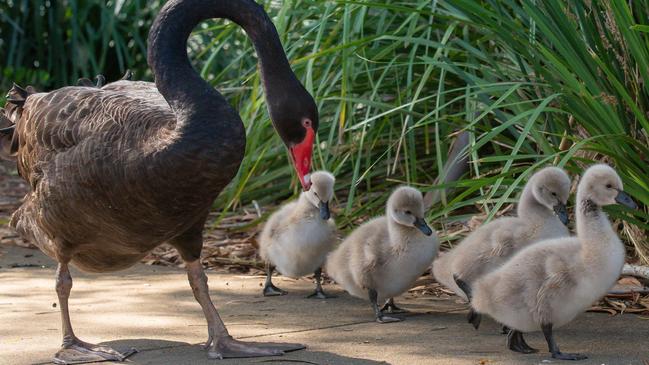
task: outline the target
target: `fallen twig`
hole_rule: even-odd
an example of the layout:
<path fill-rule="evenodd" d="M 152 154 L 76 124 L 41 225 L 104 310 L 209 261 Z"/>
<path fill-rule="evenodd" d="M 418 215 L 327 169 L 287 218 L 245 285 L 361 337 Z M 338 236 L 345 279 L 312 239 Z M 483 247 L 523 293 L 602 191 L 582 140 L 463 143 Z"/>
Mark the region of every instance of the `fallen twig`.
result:
<path fill-rule="evenodd" d="M 221 257 L 209 257 L 210 263 L 215 263 L 227 265 L 236 265 L 252 267 L 263 269 L 264 267 L 264 263 L 260 261 L 252 260 L 246 260 L 233 258 Z"/>
<path fill-rule="evenodd" d="M 622 275 L 627 275 L 644 278 L 649 280 L 649 266 L 634 265 L 628 264 L 624 264 L 623 270 L 622 271 Z"/>

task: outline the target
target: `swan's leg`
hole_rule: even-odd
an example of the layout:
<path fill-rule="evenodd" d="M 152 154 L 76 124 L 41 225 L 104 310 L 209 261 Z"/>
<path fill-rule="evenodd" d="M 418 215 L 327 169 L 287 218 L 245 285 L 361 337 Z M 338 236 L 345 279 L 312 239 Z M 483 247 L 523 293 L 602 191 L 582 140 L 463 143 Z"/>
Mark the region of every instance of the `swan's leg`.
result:
<path fill-rule="evenodd" d="M 275 286 L 272 282 L 272 274 L 274 270 L 274 266 L 271 266 L 269 262 L 266 262 L 265 266 L 266 272 L 266 279 L 265 284 L 263 290 L 263 296 L 278 296 L 287 294 L 287 292 Z"/>
<path fill-rule="evenodd" d="M 322 270 L 323 269 L 319 268 L 315 270 L 314 274 L 316 282 L 316 287 L 315 292 L 308 296 L 307 298 L 314 298 L 321 299 L 336 298 L 336 296 L 334 295 L 329 295 L 327 294 L 323 291 L 321 281 L 322 283 Z"/>
<path fill-rule="evenodd" d="M 510 329 L 507 338 L 507 346 L 510 350 L 526 354 L 535 353 L 539 351 L 533 348 L 528 345 L 524 339 L 522 332 L 516 330 Z"/>
<path fill-rule="evenodd" d="M 87 343 L 78 339 L 73 331 L 70 319 L 68 307 L 68 300 L 72 286 L 72 280 L 67 263 L 59 263 L 57 270 L 56 287 L 60 307 L 63 333 L 63 343 L 60 350 L 54 355 L 53 362 L 57 364 L 75 364 L 104 361 L 123 361 L 129 356 L 137 351 L 133 349 L 125 353 L 120 353 L 107 346 L 103 346 Z"/>
<path fill-rule="evenodd" d="M 378 297 L 376 290 L 372 289 L 368 289 L 368 296 L 374 310 L 377 323 L 383 323 L 398 322 L 402 320 L 394 317 L 387 316 L 380 310 L 377 303 Z"/>
<path fill-rule="evenodd" d="M 559 348 L 554 339 L 552 329 L 553 325 L 551 324 L 542 324 L 542 331 L 548 344 L 549 352 L 551 352 L 553 358 L 557 359 L 566 360 L 582 360 L 587 359 L 587 356 L 581 354 L 575 353 L 562 353 Z"/>
<path fill-rule="evenodd" d="M 394 303 L 394 299 L 390 297 L 385 303 L 382 309 L 381 310 L 382 312 L 386 312 L 392 314 L 408 313 L 408 311 L 399 307 Z"/>
<path fill-rule="evenodd" d="M 207 283 L 207 279 L 199 259 L 186 263 L 188 277 L 194 296 L 201 306 L 208 323 L 208 339 L 205 346 L 208 350 L 208 357 L 212 359 L 236 358 L 283 355 L 285 352 L 298 350 L 306 348 L 300 344 L 292 344 L 243 342 L 233 339 L 229 334 L 210 298 Z"/>

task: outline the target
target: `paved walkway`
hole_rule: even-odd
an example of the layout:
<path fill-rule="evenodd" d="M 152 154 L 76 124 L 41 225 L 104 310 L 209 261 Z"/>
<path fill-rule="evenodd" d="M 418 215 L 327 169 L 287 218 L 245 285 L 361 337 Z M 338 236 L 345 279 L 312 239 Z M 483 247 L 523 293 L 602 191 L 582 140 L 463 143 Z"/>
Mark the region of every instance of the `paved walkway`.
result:
<path fill-rule="evenodd" d="M 310 281 L 278 278 L 275 284 L 291 292 L 285 297 L 265 298 L 260 294 L 263 278 L 257 277 L 208 273 L 212 295 L 231 333 L 237 338 L 264 341 L 300 342 L 308 345 L 308 350 L 291 353 L 282 357 L 216 361 L 208 360 L 199 343 L 207 338 L 204 319 L 199 305 L 195 302 L 183 271 L 170 268 L 140 265 L 126 271 L 111 274 L 91 275 L 73 271 L 74 285 L 70 302 L 74 331 L 85 341 L 108 344 L 121 350 L 133 346 L 141 351 L 128 360 L 133 364 L 384 364 L 484 364 L 530 364 L 563 363 L 549 358 L 542 335 L 535 333 L 527 336 L 529 345 L 543 350 L 539 354 L 521 355 L 510 352 L 504 346 L 505 339 L 493 321 L 485 320 L 480 331 L 474 331 L 464 320 L 464 306 L 454 301 L 430 297 L 401 297 L 396 301 L 413 312 L 404 322 L 380 325 L 373 322 L 371 310 L 366 302 L 352 298 L 333 285 L 324 288 L 339 298 L 324 300 L 304 299 L 313 290 Z M 0 246 L 0 364 L 47 364 L 60 343 L 59 313 L 54 285 L 54 262 L 37 251 L 10 246 Z M 564 351 L 585 353 L 591 358 L 578 364 L 649 364 L 649 321 L 633 315 L 611 316 L 589 313 L 581 316 L 573 323 L 555 333 Z"/>

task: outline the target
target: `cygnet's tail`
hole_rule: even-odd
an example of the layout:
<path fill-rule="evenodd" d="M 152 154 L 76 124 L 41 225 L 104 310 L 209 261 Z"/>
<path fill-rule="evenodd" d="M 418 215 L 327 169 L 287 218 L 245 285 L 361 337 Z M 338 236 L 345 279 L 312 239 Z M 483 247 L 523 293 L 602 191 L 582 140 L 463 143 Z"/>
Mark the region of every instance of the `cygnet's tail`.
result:
<path fill-rule="evenodd" d="M 449 252 L 447 252 L 439 255 L 432 265 L 433 275 L 436 281 L 441 284 L 450 289 L 465 300 L 469 300 L 463 290 L 456 284 L 450 265 L 452 259 Z"/>
<path fill-rule="evenodd" d="M 479 327 L 481 322 L 482 315 L 476 311 L 471 307 L 468 313 L 467 318 L 468 323 L 472 324 L 476 331 Z M 471 304 L 472 294 L 471 287 L 464 281 L 460 279 L 455 275 L 453 275 L 454 280 L 457 286 L 466 294 L 470 304 Z"/>

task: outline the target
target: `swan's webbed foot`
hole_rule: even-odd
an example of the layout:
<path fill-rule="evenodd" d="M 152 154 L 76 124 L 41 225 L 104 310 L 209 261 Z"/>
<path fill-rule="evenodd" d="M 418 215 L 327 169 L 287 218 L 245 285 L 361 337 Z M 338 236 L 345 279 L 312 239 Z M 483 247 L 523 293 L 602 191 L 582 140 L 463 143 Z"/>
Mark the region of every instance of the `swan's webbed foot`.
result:
<path fill-rule="evenodd" d="M 208 323 L 208 339 L 204 347 L 208 350 L 208 357 L 212 359 L 236 358 L 249 357 L 272 356 L 282 355 L 286 352 L 304 349 L 305 345 L 297 344 L 257 343 L 248 343 L 234 340 L 229 334 L 210 298 L 206 275 L 199 260 L 192 261 L 186 261 L 188 277 L 193 292 L 196 300 L 198 301 L 202 308 Z M 196 237 L 201 238 L 199 230 Z M 273 288 L 275 289 L 281 292 L 278 288 Z"/>
<path fill-rule="evenodd" d="M 551 352 L 553 358 L 563 360 L 570 360 L 574 361 L 587 359 L 587 356 L 581 354 L 575 353 L 562 353 L 559 348 L 554 339 L 552 328 L 553 328 L 552 322 L 548 324 L 542 324 L 541 328 L 548 345 L 549 352 Z"/>
<path fill-rule="evenodd" d="M 228 335 L 215 340 L 210 338 L 206 344 L 208 348 L 208 358 L 213 359 L 240 358 L 260 357 L 269 356 L 281 356 L 287 352 L 301 350 L 307 347 L 301 344 L 285 343 L 242 342 L 234 339 Z"/>
<path fill-rule="evenodd" d="M 401 308 L 396 305 L 393 298 L 388 299 L 385 304 L 381 309 L 381 312 L 386 312 L 392 314 L 396 314 L 409 313 L 409 311 Z"/>
<path fill-rule="evenodd" d="M 321 279 L 322 272 L 321 268 L 318 268 L 314 273 L 315 278 L 316 282 L 316 287 L 314 293 L 313 293 L 306 297 L 308 298 L 323 299 L 335 298 L 338 296 L 333 295 L 329 295 L 324 292 L 322 288 L 322 277 Z"/>
<path fill-rule="evenodd" d="M 56 287 L 61 313 L 63 332 L 63 343 L 59 351 L 54 355 L 53 362 L 57 364 L 76 364 L 105 361 L 123 361 L 129 356 L 137 352 L 134 348 L 124 353 L 118 352 L 107 346 L 98 345 L 87 343 L 78 339 L 73 332 L 69 314 L 68 301 L 73 282 L 69 270 L 67 262 L 59 262 L 56 275 Z"/>
<path fill-rule="evenodd" d="M 137 352 L 137 349 L 131 349 L 123 353 L 121 353 L 107 346 L 97 345 L 84 342 L 75 337 L 71 339 L 66 339 L 60 350 L 54 355 L 53 362 L 56 364 L 60 364 L 64 365 L 71 364 L 77 364 L 107 361 L 123 361 L 128 357 Z"/>
<path fill-rule="evenodd" d="M 533 348 L 528 345 L 524 339 L 523 335 L 520 331 L 512 330 L 510 328 L 507 338 L 507 346 L 510 350 L 526 354 L 535 353 L 539 351 Z"/>

